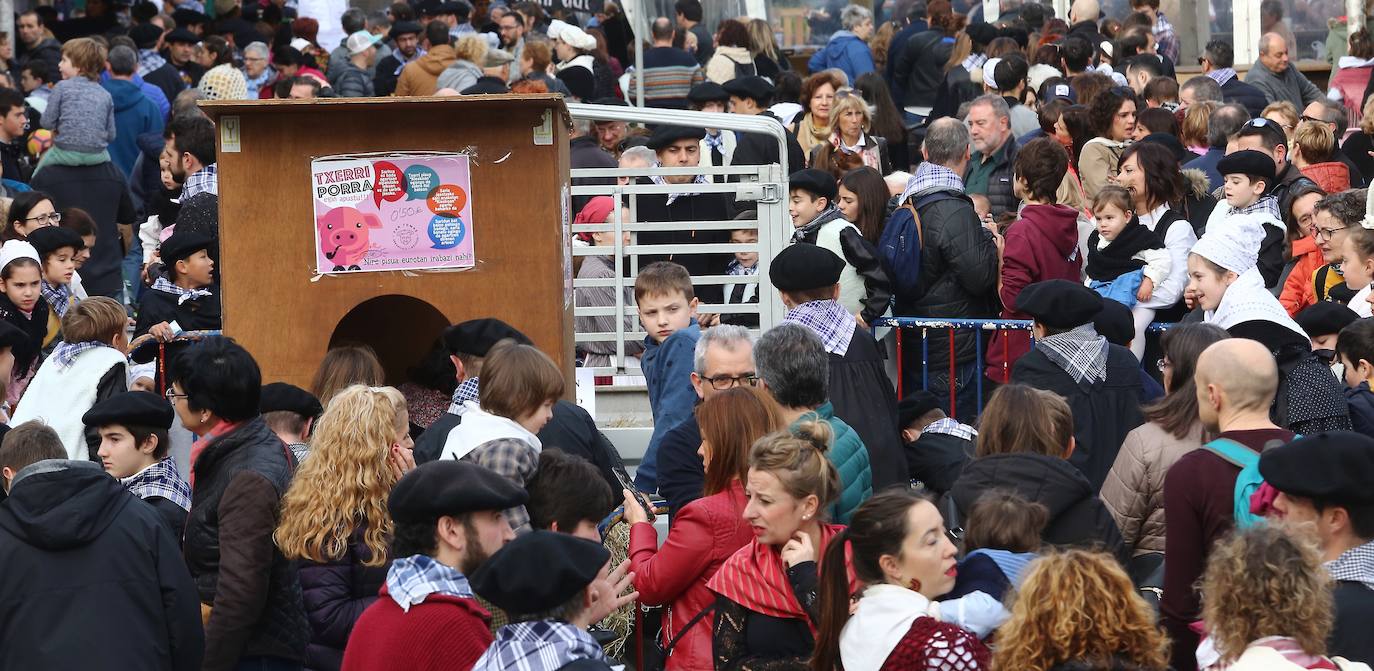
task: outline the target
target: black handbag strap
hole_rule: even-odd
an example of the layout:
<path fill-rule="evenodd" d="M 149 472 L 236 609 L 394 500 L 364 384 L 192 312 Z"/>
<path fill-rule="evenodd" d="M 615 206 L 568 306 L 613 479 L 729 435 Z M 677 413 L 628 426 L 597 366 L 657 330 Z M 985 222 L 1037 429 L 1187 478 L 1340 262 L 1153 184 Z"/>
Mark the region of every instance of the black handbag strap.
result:
<path fill-rule="evenodd" d="M 686 633 L 706 616 L 715 610 L 717 604 L 714 603 L 704 608 L 691 618 L 685 626 L 668 642 L 663 651 L 665 657 L 670 654 Z"/>

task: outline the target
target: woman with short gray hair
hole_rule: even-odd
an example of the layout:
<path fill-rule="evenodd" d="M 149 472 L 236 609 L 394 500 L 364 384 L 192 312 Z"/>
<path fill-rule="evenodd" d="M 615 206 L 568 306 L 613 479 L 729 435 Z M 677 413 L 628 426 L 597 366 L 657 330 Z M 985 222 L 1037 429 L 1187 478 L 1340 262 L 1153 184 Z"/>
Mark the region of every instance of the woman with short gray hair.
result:
<path fill-rule="evenodd" d="M 874 33 L 874 20 L 870 9 L 851 3 L 841 11 L 841 22 L 843 29 L 834 33 L 824 48 L 815 53 L 808 63 L 810 72 L 818 72 L 828 69 L 837 69 L 843 71 L 851 86 L 859 76 L 875 70 L 871 49 L 867 43 Z"/>

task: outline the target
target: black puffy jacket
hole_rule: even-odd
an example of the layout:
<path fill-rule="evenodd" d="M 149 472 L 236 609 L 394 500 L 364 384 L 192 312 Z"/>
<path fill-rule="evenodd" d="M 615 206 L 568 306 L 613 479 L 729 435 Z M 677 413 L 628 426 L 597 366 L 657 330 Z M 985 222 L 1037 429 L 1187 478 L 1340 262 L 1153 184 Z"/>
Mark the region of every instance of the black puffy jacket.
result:
<path fill-rule="evenodd" d="M 990 232 L 983 227 L 967 195 L 949 190 L 951 197 L 928 202 L 918 211 L 922 228 L 920 295 L 897 296 L 894 315 L 919 317 L 981 318 L 996 316 L 995 290 L 998 277 L 998 259 L 996 246 Z M 932 368 L 938 370 L 948 366 L 948 332 L 938 330 L 929 332 L 928 359 Z M 960 330 L 955 333 L 956 362 L 965 363 L 975 359 L 977 330 Z M 906 208 L 897 208 L 891 217 L 911 217 Z"/>
<path fill-rule="evenodd" d="M 360 527 L 352 536 L 346 552 L 342 557 L 323 563 L 301 561 L 299 568 L 299 577 L 306 613 L 312 632 L 310 643 L 306 653 L 306 669 L 313 671 L 338 671 L 341 667 L 346 645 L 354 625 L 365 609 L 377 600 L 380 588 L 385 582 L 390 561 L 377 567 L 364 565 L 373 554 L 363 541 L 363 531 Z"/>
<path fill-rule="evenodd" d="M 310 635 L 295 566 L 284 557 L 271 538 L 280 514 L 280 499 L 289 486 L 295 463 L 288 449 L 258 415 L 212 440 L 199 454 L 193 468 L 194 483 L 192 505 L 185 531 L 184 557 L 197 585 L 201 602 L 213 608 L 206 631 L 205 670 L 232 669 L 243 656 L 267 656 L 302 662 Z"/>
<path fill-rule="evenodd" d="M 894 76 L 902 85 L 903 100 L 898 101 L 899 106 L 934 107 L 945 72 L 944 66 L 950 55 L 953 45 L 940 30 L 928 30 L 908 38 L 897 58 Z"/>
<path fill-rule="evenodd" d="M 964 520 L 981 495 L 990 490 L 1011 491 L 1030 501 L 1044 505 L 1049 510 L 1049 521 L 1041 535 L 1043 542 L 1055 546 L 1100 549 L 1114 554 L 1124 562 L 1128 554 L 1116 523 L 1087 479 L 1072 465 L 1060 458 L 1030 453 L 993 454 L 968 463 L 948 494 Z"/>

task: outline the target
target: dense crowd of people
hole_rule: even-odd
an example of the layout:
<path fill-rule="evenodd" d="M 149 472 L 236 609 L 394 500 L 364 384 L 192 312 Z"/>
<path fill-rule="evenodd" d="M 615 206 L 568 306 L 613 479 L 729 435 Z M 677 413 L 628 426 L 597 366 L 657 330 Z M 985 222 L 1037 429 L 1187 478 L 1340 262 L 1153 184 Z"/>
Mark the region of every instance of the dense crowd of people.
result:
<path fill-rule="evenodd" d="M 1374 175 L 1374 38 L 1355 29 L 1323 92 L 1291 62 L 1292 36 L 1271 20 L 1244 78 L 1227 40 L 1202 45 L 1198 76 L 1178 73 L 1179 39 L 1157 0 L 1134 0 L 1110 17 L 1095 0 L 1076 0 L 1066 18 L 1042 4 L 1007 1 L 993 24 L 962 0 L 897 0 L 871 8 L 828 1 L 806 15 L 817 46 L 805 59 L 790 59 L 765 18 L 727 17 L 708 27 L 701 0 L 679 0 L 640 37 L 613 1 L 591 16 L 532 2 L 420 0 L 319 18 L 294 2 L 87 3 L 80 11 L 43 5 L 17 15 L 15 40 L 0 39 L 0 477 L 0 669 L 607 670 L 616 666 L 683 671 L 1370 669 L 1374 645 L 1362 629 L 1374 614 L 1374 206 L 1364 186 Z M 726 129 L 576 120 L 568 153 L 573 169 L 787 165 L 791 241 L 760 265 L 758 216 L 749 200 L 691 185 L 739 180 L 716 173 L 624 178 L 674 193 L 572 199 L 576 246 L 577 308 L 628 307 L 625 315 L 576 316 L 577 333 L 643 333 L 642 340 L 575 343 L 577 365 L 642 373 L 653 422 L 643 459 L 632 469 L 570 392 L 563 354 L 542 351 L 497 313 L 447 326 L 406 372 L 389 370 L 366 344 L 339 344 L 321 360 L 309 390 L 282 382 L 221 330 L 217 134 L 197 100 L 509 94 L 559 94 L 571 101 L 757 115 L 785 128 L 784 141 Z M 928 329 L 924 347 L 891 348 L 885 317 L 1020 321 L 1015 329 Z M 625 246 L 734 244 L 736 252 L 644 253 L 622 265 Z M 755 305 L 776 298 L 787 309 L 779 324 L 764 324 Z M 615 234 L 630 219 L 669 226 Z"/>

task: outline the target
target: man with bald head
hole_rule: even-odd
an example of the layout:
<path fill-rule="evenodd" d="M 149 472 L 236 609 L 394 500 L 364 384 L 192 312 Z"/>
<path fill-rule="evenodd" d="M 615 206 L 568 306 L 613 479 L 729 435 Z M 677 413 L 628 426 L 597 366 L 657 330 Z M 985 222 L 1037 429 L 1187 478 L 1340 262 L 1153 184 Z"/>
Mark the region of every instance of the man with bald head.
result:
<path fill-rule="evenodd" d="M 1161 611 L 1165 625 L 1173 642 L 1172 667 L 1178 671 L 1192 671 L 1197 668 L 1195 653 L 1199 638 L 1188 625 L 1200 617 L 1199 597 L 1192 586 L 1202 574 L 1212 544 L 1234 528 L 1234 487 L 1244 461 L 1257 458 L 1266 449 L 1293 441 L 1294 434 L 1275 425 L 1268 414 L 1278 387 L 1278 368 L 1267 348 L 1255 340 L 1232 338 L 1213 343 L 1198 358 L 1194 377 L 1200 419 L 1209 434 L 1219 436 L 1216 440 L 1181 457 L 1167 472 L 1163 491 L 1167 534 L 1164 583 Z M 1239 446 L 1245 459 L 1236 461 L 1220 452 L 1227 447 Z"/>
<path fill-rule="evenodd" d="M 1304 76 L 1291 61 L 1288 44 L 1282 36 L 1275 33 L 1266 33 L 1260 38 L 1258 63 L 1246 74 L 1245 81 L 1261 90 L 1270 103 L 1286 101 L 1294 105 L 1295 109 L 1302 110 L 1311 102 L 1322 97 L 1323 93 Z"/>

